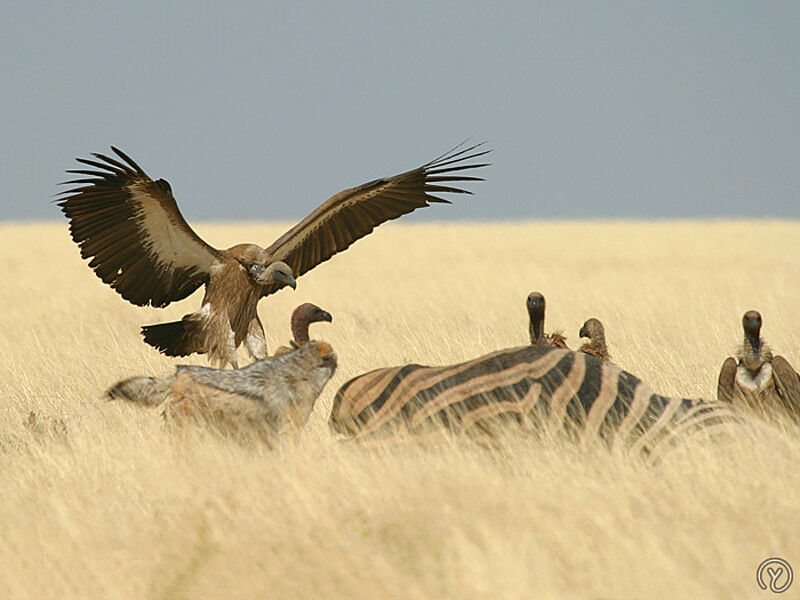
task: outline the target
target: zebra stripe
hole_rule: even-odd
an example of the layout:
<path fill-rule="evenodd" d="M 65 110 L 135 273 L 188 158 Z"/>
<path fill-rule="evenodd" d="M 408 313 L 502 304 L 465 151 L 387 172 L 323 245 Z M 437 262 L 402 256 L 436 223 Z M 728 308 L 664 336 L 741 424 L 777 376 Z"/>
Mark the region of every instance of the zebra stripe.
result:
<path fill-rule="evenodd" d="M 701 429 L 739 419 L 729 405 L 681 398 L 671 398 L 655 394 L 646 383 L 616 366 L 591 355 L 543 346 L 525 346 L 498 351 L 466 362 L 444 367 L 428 367 L 415 364 L 379 369 L 358 376 L 345 383 L 335 396 L 329 424 L 332 431 L 357 440 L 375 440 L 401 435 L 424 436 L 438 429 L 459 434 L 491 433 L 497 424 L 511 423 L 527 431 L 562 431 L 586 448 L 598 440 L 609 447 L 646 454 L 670 438 L 672 433 Z"/>

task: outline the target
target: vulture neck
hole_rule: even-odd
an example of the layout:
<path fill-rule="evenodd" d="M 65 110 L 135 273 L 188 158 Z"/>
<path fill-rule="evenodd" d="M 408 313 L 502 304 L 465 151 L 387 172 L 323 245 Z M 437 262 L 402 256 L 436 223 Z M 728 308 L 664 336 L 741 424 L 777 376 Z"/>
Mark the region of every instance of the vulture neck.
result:
<path fill-rule="evenodd" d="M 764 344 L 760 337 L 760 332 L 757 330 L 746 330 L 742 350 L 741 361 L 753 377 L 757 375 L 765 362 L 769 362 L 772 358 L 772 354 L 768 347 Z"/>
<path fill-rule="evenodd" d="M 544 327 L 544 316 L 543 312 L 535 311 L 529 311 L 530 322 L 529 326 L 530 340 L 533 345 L 542 341 L 544 335 L 543 331 Z"/>
<path fill-rule="evenodd" d="M 593 346 L 597 347 L 598 349 L 605 350 L 606 348 L 606 342 L 605 337 L 603 332 L 599 331 L 595 331 L 590 339 Z"/>
<path fill-rule="evenodd" d="M 309 323 L 307 318 L 301 314 L 293 314 L 292 316 L 291 323 L 292 333 L 294 341 L 298 346 L 307 343 L 309 340 Z"/>

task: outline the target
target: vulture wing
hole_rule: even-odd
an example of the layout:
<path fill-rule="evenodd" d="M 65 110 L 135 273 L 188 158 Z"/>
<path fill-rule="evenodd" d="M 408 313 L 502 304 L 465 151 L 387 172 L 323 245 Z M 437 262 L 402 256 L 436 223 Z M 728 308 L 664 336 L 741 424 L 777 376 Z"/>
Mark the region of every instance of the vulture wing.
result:
<path fill-rule="evenodd" d="M 122 297 L 136 305 L 162 307 L 186 297 L 208 280 L 211 268 L 222 259 L 221 253 L 204 242 L 189 226 L 179 211 L 169 185 L 164 179 L 152 181 L 137 164 L 121 151 L 112 147 L 118 159 L 93 152 L 94 160 L 78 158 L 77 161 L 92 168 L 67 170 L 87 177 L 64 182 L 78 186 L 61 193 L 66 196 L 57 203 L 69 220 L 72 239 L 79 245 L 82 258 L 91 260 L 89 265 L 102 280 L 116 290 Z"/>
<path fill-rule="evenodd" d="M 459 174 L 465 170 L 486 167 L 488 163 L 468 162 L 487 153 L 491 150 L 479 150 L 481 143 L 463 149 L 459 146 L 436 159 L 416 169 L 394 176 L 375 180 L 354 188 L 347 189 L 333 196 L 266 249 L 274 258 L 290 265 L 297 278 L 373 231 L 378 225 L 435 202 L 450 202 L 433 194 L 442 193 L 472 194 L 467 190 L 452 185 L 457 182 L 480 181 L 481 177 Z M 265 286 L 262 295 L 266 296 L 278 290 L 280 285 Z"/>
<path fill-rule="evenodd" d="M 737 361 L 732 357 L 728 357 L 723 364 L 719 376 L 717 397 L 718 401 L 725 402 L 733 402 Z"/>
<path fill-rule="evenodd" d="M 780 396 L 796 417 L 800 417 L 800 376 L 782 356 L 775 356 L 771 362 L 776 386 Z"/>

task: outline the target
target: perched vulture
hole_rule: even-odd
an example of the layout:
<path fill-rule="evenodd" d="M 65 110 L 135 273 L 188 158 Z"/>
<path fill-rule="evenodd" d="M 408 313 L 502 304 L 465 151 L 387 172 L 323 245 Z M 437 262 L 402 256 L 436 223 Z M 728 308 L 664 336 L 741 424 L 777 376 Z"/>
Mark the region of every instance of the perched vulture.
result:
<path fill-rule="evenodd" d="M 558 331 L 548 334 L 544 333 L 545 307 L 545 298 L 540 292 L 531 292 L 527 298 L 526 304 L 529 315 L 529 323 L 530 343 L 533 345 L 545 345 L 557 348 L 568 348 L 566 344 L 566 339 L 562 332 Z"/>
<path fill-rule="evenodd" d="M 305 303 L 294 309 L 291 318 L 291 327 L 293 339 L 290 343 L 290 347 L 284 346 L 279 347 L 275 352 L 273 357 L 279 356 L 290 352 L 309 342 L 309 327 L 312 322 L 332 322 L 332 315 L 324 310 L 311 303 Z"/>
<path fill-rule="evenodd" d="M 782 356 L 774 356 L 769 348 L 760 337 L 762 322 L 761 314 L 756 311 L 747 311 L 743 317 L 744 340 L 736 358 L 730 357 L 725 360 L 720 371 L 718 386 L 718 400 L 744 405 L 762 412 L 766 410 L 777 410 L 800 420 L 800 376 Z"/>
<path fill-rule="evenodd" d="M 589 338 L 589 342 L 584 343 L 580 347 L 578 351 L 595 356 L 605 361 L 610 361 L 610 356 L 605 338 L 604 327 L 601 321 L 595 318 L 590 318 L 584 323 L 579 332 L 579 338 Z"/>
<path fill-rule="evenodd" d="M 169 426 L 175 426 L 194 423 L 209 426 L 225 435 L 240 438 L 254 436 L 272 445 L 284 437 L 296 438 L 307 422 L 318 396 L 335 371 L 337 363 L 336 356 L 328 342 L 310 341 L 297 349 L 278 357 L 260 360 L 240 369 L 228 370 L 194 366 L 178 366 L 174 373 L 159 378 L 137 377 L 118 382 L 105 393 L 109 399 L 121 399 L 145 406 L 164 406 L 162 415 Z"/>
<path fill-rule="evenodd" d="M 67 170 L 84 176 L 64 183 L 76 185 L 58 203 L 70 223 L 70 234 L 97 275 L 127 300 L 136 305 L 162 307 L 186 297 L 205 283 L 205 294 L 200 309 L 175 322 L 142 327 L 145 342 L 172 357 L 204 352 L 215 363 L 236 365 L 236 350 L 243 342 L 252 357 L 259 359 L 267 356 L 264 332 L 256 310 L 258 300 L 286 285 L 295 287 L 295 279 L 371 232 L 376 226 L 434 202 L 450 202 L 437 195 L 443 193 L 472 193 L 454 184 L 482 179 L 462 172 L 488 165 L 470 161 L 490 151 L 477 149 L 480 144 L 464 148 L 458 147 L 420 167 L 395 176 L 377 179 L 333 196 L 265 249 L 255 244 L 240 244 L 226 250 L 215 249 L 200 238 L 182 217 L 169 184 L 163 179 L 152 180 L 129 156 L 112 146 L 115 156 L 94 153 L 92 159 L 76 159 L 90 168 Z"/>

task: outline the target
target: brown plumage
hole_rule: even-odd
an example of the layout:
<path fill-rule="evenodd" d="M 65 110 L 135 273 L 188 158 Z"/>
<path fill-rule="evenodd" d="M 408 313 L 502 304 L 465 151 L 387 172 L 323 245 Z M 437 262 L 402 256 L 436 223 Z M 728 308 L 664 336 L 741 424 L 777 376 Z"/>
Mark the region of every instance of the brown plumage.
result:
<path fill-rule="evenodd" d="M 595 318 L 590 318 L 584 323 L 579 332 L 579 338 L 589 338 L 589 342 L 584 343 L 580 347 L 578 351 L 595 356 L 605 361 L 610 361 L 610 356 L 606 342 L 603 323 Z"/>
<path fill-rule="evenodd" d="M 200 238 L 182 217 L 168 183 L 164 179 L 152 180 L 130 157 L 112 146 L 115 157 L 95 153 L 93 159 L 76 159 L 92 168 L 67 171 L 85 176 L 65 183 L 79 185 L 67 191 L 58 204 L 70 222 L 70 234 L 97 275 L 124 298 L 137 305 L 162 307 L 184 298 L 205 283 L 206 292 L 200 309 L 176 322 L 143 327 L 145 341 L 171 357 L 205 352 L 213 362 L 236 364 L 236 349 L 244 342 L 250 354 L 257 359 L 267 355 L 264 331 L 256 313 L 257 300 L 287 285 L 294 287 L 296 278 L 345 249 L 382 223 L 436 202 L 448 202 L 437 193 L 471 193 L 451 183 L 482 179 L 459 172 L 484 167 L 486 163 L 468 162 L 487 153 L 475 146 L 451 151 L 418 168 L 391 177 L 379 179 L 336 194 L 265 249 L 255 244 L 241 244 L 225 250 L 215 249 Z"/>
<path fill-rule="evenodd" d="M 725 401 L 743 405 L 762 413 L 779 411 L 800 421 L 800 376 L 783 357 L 774 355 L 760 337 L 762 322 L 761 314 L 752 310 L 745 313 L 743 317 L 744 341 L 736 357 L 730 357 L 725 360 L 721 369 L 718 382 L 718 400 Z"/>
<path fill-rule="evenodd" d="M 283 437 L 296 438 L 307 422 L 318 396 L 336 369 L 336 355 L 328 343 L 310 340 L 297 349 L 279 357 L 259 360 L 241 369 L 227 370 L 193 366 L 178 366 L 174 373 L 158 378 L 138 377 L 120 381 L 109 389 L 106 394 L 109 399 L 121 399 L 145 406 L 164 406 L 162 414 L 168 425 L 205 424 L 226 435 L 240 438 L 254 436 L 272 445 Z"/>
<path fill-rule="evenodd" d="M 311 303 L 305 303 L 294 309 L 291 318 L 291 327 L 293 338 L 290 342 L 290 347 L 282 346 L 277 349 L 272 357 L 283 355 L 298 348 L 309 341 L 309 327 L 312 322 L 332 322 L 332 315 L 324 310 Z"/>
<path fill-rule="evenodd" d="M 561 331 L 558 331 L 547 334 L 544 331 L 545 309 L 545 300 L 543 295 L 538 292 L 531 292 L 527 298 L 526 305 L 529 316 L 529 325 L 530 343 L 533 345 L 545 345 L 557 348 L 568 348 L 565 337 Z"/>

